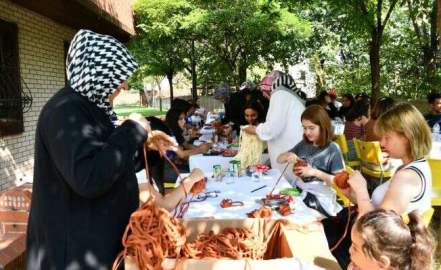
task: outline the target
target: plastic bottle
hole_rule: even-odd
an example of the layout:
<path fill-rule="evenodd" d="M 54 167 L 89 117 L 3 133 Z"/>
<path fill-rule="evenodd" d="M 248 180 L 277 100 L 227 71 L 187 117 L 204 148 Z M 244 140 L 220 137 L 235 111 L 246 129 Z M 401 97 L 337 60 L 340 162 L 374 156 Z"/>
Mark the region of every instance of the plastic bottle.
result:
<path fill-rule="evenodd" d="M 436 141 L 440 140 L 440 127 L 439 123 L 437 123 L 433 126 L 432 131 L 432 136 L 434 141 Z"/>

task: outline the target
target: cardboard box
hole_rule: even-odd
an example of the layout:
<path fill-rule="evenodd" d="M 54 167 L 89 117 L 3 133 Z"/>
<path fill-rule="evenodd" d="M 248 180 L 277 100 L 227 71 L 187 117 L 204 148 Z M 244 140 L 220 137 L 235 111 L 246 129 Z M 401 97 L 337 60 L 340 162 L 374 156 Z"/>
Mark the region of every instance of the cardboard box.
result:
<path fill-rule="evenodd" d="M 177 261 L 176 259 L 165 259 L 162 264 L 162 270 L 169 270 L 176 269 L 191 270 L 208 269 L 213 270 L 226 269 L 230 270 L 241 269 L 251 269 L 255 270 L 264 269 L 275 269 L 278 267 L 291 269 L 308 270 L 322 269 L 341 270 L 336 260 L 332 255 L 328 248 L 325 237 L 322 230 L 305 233 L 287 226 L 281 225 L 280 230 L 273 235 L 274 239 L 273 246 L 269 246 L 267 255 L 272 255 L 270 260 L 199 260 L 189 259 Z M 191 242 L 196 238 L 199 233 L 207 233 L 211 230 L 218 234 L 223 228 L 247 228 L 267 240 L 277 220 L 253 219 L 204 220 L 196 219 L 184 219 L 180 221 L 187 227 L 187 241 Z M 125 259 L 125 270 L 138 270 L 135 264 L 130 261 L 130 257 Z"/>

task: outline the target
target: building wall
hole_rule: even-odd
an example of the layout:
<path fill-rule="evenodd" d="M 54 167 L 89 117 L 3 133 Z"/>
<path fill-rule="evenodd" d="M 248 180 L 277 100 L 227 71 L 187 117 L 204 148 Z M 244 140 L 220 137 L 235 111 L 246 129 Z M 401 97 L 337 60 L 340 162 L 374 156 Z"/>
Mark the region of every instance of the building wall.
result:
<path fill-rule="evenodd" d="M 37 120 L 43 105 L 61 88 L 65 85 L 64 60 L 64 41 L 70 41 L 75 34 L 75 30 L 66 27 L 44 17 L 5 0 L 0 0 L 0 20 L 17 23 L 18 29 L 20 64 L 21 76 L 32 94 L 33 100 L 32 110 L 24 114 L 24 134 L 0 138 L 0 191 L 8 189 L 22 182 L 28 178 L 32 178 L 34 159 L 34 139 Z"/>
<path fill-rule="evenodd" d="M 128 31 L 130 34 L 134 35 L 135 33 L 132 10 L 132 4 L 135 0 L 91 0 L 94 4 L 102 10 L 106 12 L 119 21 L 124 30 Z"/>

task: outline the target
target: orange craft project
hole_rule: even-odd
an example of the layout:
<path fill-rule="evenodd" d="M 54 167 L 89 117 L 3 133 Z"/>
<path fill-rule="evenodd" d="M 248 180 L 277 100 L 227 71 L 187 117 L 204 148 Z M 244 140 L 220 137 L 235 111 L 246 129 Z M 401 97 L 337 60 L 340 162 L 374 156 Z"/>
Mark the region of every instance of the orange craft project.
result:
<path fill-rule="evenodd" d="M 350 187 L 349 182 L 348 184 L 349 174 L 345 171 L 341 171 L 343 172 L 336 173 L 334 179 L 334 181 L 335 185 L 341 189 L 346 189 Z"/>
<path fill-rule="evenodd" d="M 296 176 L 301 177 L 301 175 L 299 173 L 299 168 L 303 167 L 307 167 L 308 165 L 309 164 L 301 160 L 299 160 L 294 164 L 293 168 L 293 172 Z"/>
<path fill-rule="evenodd" d="M 289 205 L 287 204 L 281 204 L 279 207 L 279 211 L 278 209 L 279 214 L 283 216 L 287 216 L 291 214 L 291 209 Z"/>

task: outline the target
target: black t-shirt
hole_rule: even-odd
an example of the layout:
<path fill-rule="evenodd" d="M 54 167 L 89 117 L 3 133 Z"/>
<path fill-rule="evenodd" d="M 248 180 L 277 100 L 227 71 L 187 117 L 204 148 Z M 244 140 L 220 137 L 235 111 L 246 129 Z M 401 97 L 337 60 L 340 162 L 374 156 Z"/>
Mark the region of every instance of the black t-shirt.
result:
<path fill-rule="evenodd" d="M 226 124 L 230 122 L 233 122 L 233 130 L 236 130 L 239 134 L 240 130 L 240 126 L 243 125 L 248 125 L 248 123 L 245 118 L 245 114 L 244 109 L 247 101 L 245 95 L 239 92 L 240 93 L 232 93 L 230 96 L 229 102 L 228 102 L 224 104 L 225 110 L 225 115 L 223 119 L 222 120 L 222 124 Z"/>
<path fill-rule="evenodd" d="M 430 127 L 431 129 L 436 123 L 440 123 L 438 124 L 441 125 L 441 114 L 437 114 L 435 115 L 430 112 L 427 112 L 423 114 L 423 115 L 427 123 Z"/>

